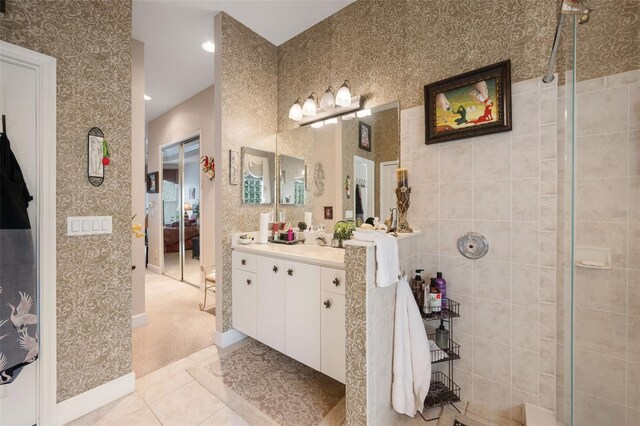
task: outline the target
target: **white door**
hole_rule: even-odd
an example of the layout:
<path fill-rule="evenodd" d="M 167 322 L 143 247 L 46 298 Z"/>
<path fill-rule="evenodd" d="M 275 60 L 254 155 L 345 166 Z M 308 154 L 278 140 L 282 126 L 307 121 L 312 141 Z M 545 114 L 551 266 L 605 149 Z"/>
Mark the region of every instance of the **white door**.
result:
<path fill-rule="evenodd" d="M 7 134 L 11 143 L 11 147 L 20 165 L 30 193 L 34 196 L 34 200 L 29 204 L 28 213 L 31 224 L 34 246 L 37 251 L 36 236 L 38 231 L 36 185 L 38 179 L 35 154 L 37 150 L 37 100 L 38 76 L 34 69 L 6 60 L 3 56 L 0 60 L 0 113 L 6 115 L 7 125 Z M 37 420 L 37 366 L 39 360 L 24 367 L 19 376 L 10 384 L 0 386 L 0 424 L 14 425 L 27 425 L 36 424 Z M 9 324 L 4 324 L 0 330 L 0 335 L 4 335 Z"/>
<path fill-rule="evenodd" d="M 343 295 L 321 290 L 321 297 L 322 302 L 321 311 L 321 371 L 325 374 L 345 384 L 346 357 L 345 350 L 346 333 L 345 318 L 345 296 Z"/>
<path fill-rule="evenodd" d="M 286 355 L 291 357 L 316 370 L 320 370 L 320 296 L 320 267 L 313 265 L 291 262 L 286 262 L 285 267 L 285 337 Z"/>
<path fill-rule="evenodd" d="M 257 301 L 256 280 L 256 274 L 244 271 L 234 268 L 232 278 L 232 300 L 233 308 L 232 315 L 233 327 L 239 331 L 251 337 L 256 338 L 256 305 Z"/>
<path fill-rule="evenodd" d="M 383 221 L 390 216 L 390 209 L 397 206 L 395 190 L 396 186 L 396 180 L 395 173 L 398 166 L 396 161 L 380 162 L 380 208 L 379 217 L 381 221 Z"/>
<path fill-rule="evenodd" d="M 267 257 L 259 256 L 257 260 L 257 339 L 276 350 L 281 352 L 285 352 L 285 332 L 284 334 L 285 321 L 284 302 L 285 298 L 284 289 L 285 263 L 283 260 Z"/>

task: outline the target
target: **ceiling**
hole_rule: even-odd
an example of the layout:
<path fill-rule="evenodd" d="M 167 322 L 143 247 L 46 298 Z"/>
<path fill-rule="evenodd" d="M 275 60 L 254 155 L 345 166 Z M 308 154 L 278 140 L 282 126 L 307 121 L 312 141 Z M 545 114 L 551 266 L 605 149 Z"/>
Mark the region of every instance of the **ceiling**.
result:
<path fill-rule="evenodd" d="M 201 46 L 204 41 L 213 41 L 213 17 L 220 11 L 224 11 L 275 45 L 281 44 L 330 16 L 355 0 L 235 0 L 219 1 L 215 0 L 201 1 L 179 0 L 133 0 L 133 37 L 145 44 L 145 91 L 152 99 L 146 102 L 146 121 L 148 122 L 214 83 L 213 54 L 203 50 Z"/>

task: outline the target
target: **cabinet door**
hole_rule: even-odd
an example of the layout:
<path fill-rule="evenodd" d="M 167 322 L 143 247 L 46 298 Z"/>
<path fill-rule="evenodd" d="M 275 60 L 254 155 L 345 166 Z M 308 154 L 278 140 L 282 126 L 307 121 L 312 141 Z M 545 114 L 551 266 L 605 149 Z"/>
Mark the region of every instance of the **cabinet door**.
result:
<path fill-rule="evenodd" d="M 320 371 L 320 303 L 320 267 L 293 262 L 285 262 L 285 354 L 315 369 Z"/>
<path fill-rule="evenodd" d="M 339 294 L 328 292 L 323 290 L 321 293 L 321 371 L 325 374 L 345 384 L 345 367 L 346 363 L 345 350 L 346 335 L 345 318 L 345 296 Z"/>
<path fill-rule="evenodd" d="M 236 269 L 234 269 L 232 279 L 232 313 L 233 327 L 237 330 L 251 337 L 256 338 L 256 298 L 257 294 L 256 287 L 256 274 Z"/>
<path fill-rule="evenodd" d="M 285 336 L 284 327 L 285 321 L 284 302 L 285 296 L 284 286 L 285 278 L 284 261 L 267 257 L 257 256 L 257 277 L 258 281 L 257 292 L 257 339 L 276 350 L 281 352 L 285 352 Z"/>

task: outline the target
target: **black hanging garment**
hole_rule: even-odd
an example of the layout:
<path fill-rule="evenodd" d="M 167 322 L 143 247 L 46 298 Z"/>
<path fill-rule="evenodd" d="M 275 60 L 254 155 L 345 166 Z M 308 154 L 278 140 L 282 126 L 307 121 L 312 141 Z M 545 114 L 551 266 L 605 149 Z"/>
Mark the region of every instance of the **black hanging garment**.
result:
<path fill-rule="evenodd" d="M 0 385 L 10 383 L 15 379 L 24 366 L 36 360 L 38 356 L 38 347 L 36 305 L 36 276 L 34 251 L 29 220 L 27 212 L 28 204 L 33 198 L 28 191 L 21 169 L 10 147 L 10 143 L 6 133 L 5 115 L 2 115 L 2 132 L 0 136 Z"/>
<path fill-rule="evenodd" d="M 356 219 L 361 219 L 364 223 L 364 215 L 361 196 L 360 189 L 360 187 L 357 183 L 356 187 L 355 196 L 355 201 Z"/>

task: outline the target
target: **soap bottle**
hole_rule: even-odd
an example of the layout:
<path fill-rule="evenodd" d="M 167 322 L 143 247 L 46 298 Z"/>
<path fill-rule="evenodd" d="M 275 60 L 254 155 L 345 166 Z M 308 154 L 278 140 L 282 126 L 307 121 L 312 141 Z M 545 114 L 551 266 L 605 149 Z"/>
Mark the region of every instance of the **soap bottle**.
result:
<path fill-rule="evenodd" d="M 423 290 L 425 283 L 420 274 L 420 273 L 424 271 L 423 269 L 416 269 L 416 274 L 413 280 L 412 284 L 412 288 L 414 295 L 415 300 L 419 307 L 423 306 L 424 303 L 423 299 L 424 297 Z"/>
<path fill-rule="evenodd" d="M 442 318 L 441 321 L 440 326 L 436 329 L 436 333 L 435 342 L 437 346 L 444 350 L 448 349 L 449 337 L 449 332 L 444 326 Z"/>
<path fill-rule="evenodd" d="M 430 282 L 428 298 L 429 302 L 429 310 L 428 312 L 432 313 L 436 313 L 441 311 L 442 306 L 441 302 L 442 302 L 440 290 L 436 282 L 436 278 L 431 278 L 431 282 Z"/>
<path fill-rule="evenodd" d="M 445 308 L 447 307 L 446 296 L 446 281 L 443 277 L 441 272 L 437 272 L 437 276 L 435 279 L 441 294 L 442 302 L 442 307 Z"/>

